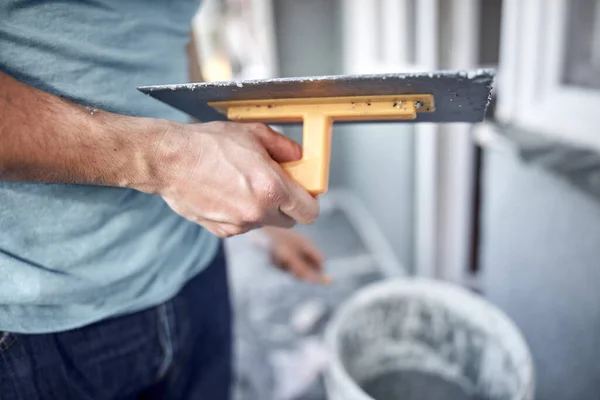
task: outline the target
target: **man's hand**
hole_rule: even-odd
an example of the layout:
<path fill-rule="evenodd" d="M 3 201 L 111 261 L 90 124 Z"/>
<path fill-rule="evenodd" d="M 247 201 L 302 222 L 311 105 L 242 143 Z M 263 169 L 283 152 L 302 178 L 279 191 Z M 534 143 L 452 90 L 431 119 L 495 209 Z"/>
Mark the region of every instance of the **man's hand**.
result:
<path fill-rule="evenodd" d="M 268 236 L 270 254 L 273 264 L 278 268 L 288 272 L 300 279 L 313 283 L 327 284 L 331 281 L 323 272 L 324 257 L 314 243 L 304 236 L 292 230 L 273 228 L 266 228 L 261 231 Z"/>
<path fill-rule="evenodd" d="M 166 166 L 166 186 L 159 191 L 171 208 L 182 216 L 199 224 L 220 237 L 227 237 L 243 233 L 261 226 L 292 227 L 295 222 L 312 223 L 318 215 L 318 202 L 303 188 L 289 177 L 277 163 L 296 160 L 301 157 L 301 150 L 298 144 L 262 124 L 247 124 L 227 122 L 215 122 L 195 125 L 177 125 L 173 131 L 166 132 L 157 149 L 157 159 L 160 165 Z"/>
<path fill-rule="evenodd" d="M 318 201 L 285 173 L 278 163 L 299 159 L 302 151 L 297 144 L 261 124 L 223 123 L 183 124 L 157 119 L 124 116 L 81 106 L 28 86 L 0 72 L 0 180 L 12 181 L 85 184 L 124 187 L 161 195 L 174 210 L 183 216 L 202 225 L 218 236 L 225 237 L 242 233 L 260 226 L 291 227 L 295 222 L 310 223 L 318 216 Z"/>

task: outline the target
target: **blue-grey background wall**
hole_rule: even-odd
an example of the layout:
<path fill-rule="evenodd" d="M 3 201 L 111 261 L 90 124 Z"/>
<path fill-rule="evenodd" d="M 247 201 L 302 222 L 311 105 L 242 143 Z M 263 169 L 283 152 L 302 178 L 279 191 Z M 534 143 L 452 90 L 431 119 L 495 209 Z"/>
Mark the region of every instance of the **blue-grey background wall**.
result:
<path fill-rule="evenodd" d="M 484 158 L 481 262 L 484 292 L 489 299 L 506 311 L 524 333 L 534 355 L 538 383 L 536 400 L 594 400 L 600 398 L 600 293 L 600 205 L 597 199 L 572 186 L 560 177 L 538 167 L 526 165 L 514 157 L 486 150 Z"/>

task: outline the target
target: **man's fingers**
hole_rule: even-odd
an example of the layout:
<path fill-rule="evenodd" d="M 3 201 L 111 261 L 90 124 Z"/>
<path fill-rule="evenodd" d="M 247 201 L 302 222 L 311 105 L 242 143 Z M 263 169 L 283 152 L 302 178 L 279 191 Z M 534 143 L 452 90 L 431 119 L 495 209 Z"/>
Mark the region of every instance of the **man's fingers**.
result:
<path fill-rule="evenodd" d="M 288 178 L 285 182 L 289 194 L 283 201 L 279 208 L 280 208 L 281 212 L 289 216 L 295 220 L 303 224 L 310 224 L 315 221 L 319 214 L 319 204 L 318 200 L 309 194 L 304 188 L 294 181 Z"/>
<path fill-rule="evenodd" d="M 267 215 L 263 221 L 263 226 L 269 226 L 283 228 L 291 228 L 295 226 L 296 222 L 293 218 L 283 213 L 278 209 L 272 209 Z"/>
<path fill-rule="evenodd" d="M 242 226 L 229 223 L 209 221 L 203 221 L 201 224 L 199 221 L 195 221 L 202 225 L 206 229 L 213 234 L 221 238 L 226 238 L 246 233 L 247 232 L 259 228 L 259 225 L 252 226 L 248 225 L 246 226 Z"/>
<path fill-rule="evenodd" d="M 292 140 L 276 132 L 265 125 L 260 124 L 256 124 L 253 129 L 262 144 L 275 163 L 274 168 L 280 170 L 280 174 L 284 184 L 285 195 L 280 198 L 281 203 L 279 208 L 281 212 L 296 221 L 305 224 L 310 224 L 318 217 L 319 211 L 319 204 L 316 198 L 312 196 L 301 186 L 289 177 L 277 163 L 299 160 L 303 154 L 300 145 Z M 280 218 L 273 216 L 278 223 L 271 225 L 276 226 L 289 226 L 279 224 Z"/>
<path fill-rule="evenodd" d="M 256 128 L 259 140 L 273 160 L 279 163 L 294 161 L 299 160 L 302 156 L 302 149 L 298 143 L 275 131 L 265 125 L 258 125 Z"/>

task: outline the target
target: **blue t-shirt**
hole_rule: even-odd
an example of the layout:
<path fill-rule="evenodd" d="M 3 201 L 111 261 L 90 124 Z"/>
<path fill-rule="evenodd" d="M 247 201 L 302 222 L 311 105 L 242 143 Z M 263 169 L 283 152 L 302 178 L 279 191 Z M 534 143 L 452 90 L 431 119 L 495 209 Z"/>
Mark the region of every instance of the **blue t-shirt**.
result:
<path fill-rule="evenodd" d="M 0 182 L 0 331 L 35 333 L 54 332 L 82 326 L 107 317 L 132 312 L 158 304 L 170 298 L 192 277 L 208 265 L 216 253 L 219 239 L 200 227 L 175 214 L 159 196 L 145 194 L 134 190 L 94 186 Z M 0 70 L 29 85 L 81 103 L 122 114 L 186 121 L 187 117 L 174 109 L 140 93 L 135 88 L 140 85 L 188 82 L 186 47 L 192 19 L 199 6 L 199 0 L 0 0 Z"/>

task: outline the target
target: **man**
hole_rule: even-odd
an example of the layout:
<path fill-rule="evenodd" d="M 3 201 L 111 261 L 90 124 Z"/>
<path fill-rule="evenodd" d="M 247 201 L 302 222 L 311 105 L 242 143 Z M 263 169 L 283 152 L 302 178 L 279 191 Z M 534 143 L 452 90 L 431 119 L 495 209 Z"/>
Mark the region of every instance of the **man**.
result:
<path fill-rule="evenodd" d="M 215 123 L 188 124 L 186 115 L 137 92 L 137 85 L 184 82 L 188 77 L 185 49 L 191 20 L 199 5 L 196 0 L 0 0 L 0 397 L 4 399 L 124 399 L 151 398 L 219 400 L 228 398 L 231 375 L 231 320 L 222 239 L 264 226 L 272 237 L 277 261 L 300 277 L 318 282 L 320 261 L 314 247 L 284 228 L 313 221 L 318 215 L 318 202 L 283 172 L 277 163 L 300 158 L 299 146 L 261 124 Z"/>

